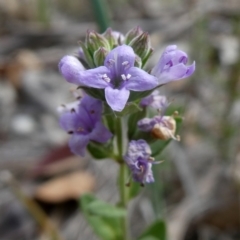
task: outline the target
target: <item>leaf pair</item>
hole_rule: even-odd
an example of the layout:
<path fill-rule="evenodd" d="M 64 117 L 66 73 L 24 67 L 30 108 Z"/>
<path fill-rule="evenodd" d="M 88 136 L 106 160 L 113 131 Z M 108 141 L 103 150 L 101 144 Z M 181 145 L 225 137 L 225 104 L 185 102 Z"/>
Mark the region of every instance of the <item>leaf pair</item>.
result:
<path fill-rule="evenodd" d="M 86 219 L 91 226 L 93 230 L 98 237 L 103 240 L 123 240 L 123 234 L 122 230 L 121 223 L 122 218 L 126 216 L 126 210 L 122 208 L 114 206 L 97 199 L 94 196 L 88 194 L 81 196 L 81 197 L 80 201 L 81 207 Z"/>

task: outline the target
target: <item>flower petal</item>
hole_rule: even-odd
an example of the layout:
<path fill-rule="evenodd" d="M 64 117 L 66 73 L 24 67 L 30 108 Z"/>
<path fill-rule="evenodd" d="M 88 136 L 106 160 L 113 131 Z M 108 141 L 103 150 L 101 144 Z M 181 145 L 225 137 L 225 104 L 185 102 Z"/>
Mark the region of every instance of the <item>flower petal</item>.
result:
<path fill-rule="evenodd" d="M 82 102 L 75 108 L 69 109 L 67 112 L 67 110 L 61 114 L 60 119 L 60 125 L 65 131 L 70 132 L 75 132 L 80 130 L 78 129 L 82 129 L 85 130 L 93 128 L 97 120 L 98 122 L 101 117 L 100 113 L 98 113 L 98 117 L 96 118 L 90 116 L 96 112 L 91 112 L 83 106 L 82 107 Z M 83 100 L 85 98 L 84 96 Z"/>
<path fill-rule="evenodd" d="M 109 70 L 105 66 L 101 66 L 93 69 L 85 70 L 87 71 L 82 71 L 80 75 L 79 76 L 79 83 L 83 84 L 83 85 L 95 88 L 101 89 L 107 87 L 109 84 L 110 79 L 109 78 L 110 74 Z"/>
<path fill-rule="evenodd" d="M 152 89 L 158 85 L 158 82 L 157 78 L 152 75 L 149 74 L 145 71 L 141 69 L 136 67 L 133 67 L 129 69 L 128 74 L 132 75 L 131 76 L 127 81 L 125 85 L 126 88 L 130 90 L 137 91 L 143 91 Z"/>
<path fill-rule="evenodd" d="M 159 86 L 160 85 L 173 81 L 180 80 L 184 78 L 189 77 L 195 70 L 195 61 L 192 65 L 188 66 L 187 66 L 182 63 L 179 64 L 171 67 L 170 69 L 169 67 L 169 71 L 164 71 L 161 75 L 160 73 L 158 84 L 159 82 Z"/>
<path fill-rule="evenodd" d="M 111 51 L 109 53 L 106 57 L 104 64 L 111 72 L 113 79 L 115 79 L 117 78 L 126 72 L 126 68 L 127 69 L 134 66 L 135 58 L 135 54 L 133 50 L 130 46 L 124 45 L 122 45 L 115 48 Z"/>
<path fill-rule="evenodd" d="M 101 143 L 105 143 L 106 142 L 112 137 L 112 133 L 100 122 L 97 122 L 94 129 L 89 136 L 90 139 L 97 142 Z"/>
<path fill-rule="evenodd" d="M 184 77 L 182 78 L 185 78 L 191 76 L 194 72 L 196 67 L 195 66 L 195 62 L 194 60 L 193 64 L 187 67 L 187 70 Z"/>
<path fill-rule="evenodd" d="M 153 126 L 157 123 L 154 119 L 148 118 L 144 118 L 142 119 L 137 122 L 138 128 L 142 131 L 148 132 L 152 130 Z"/>
<path fill-rule="evenodd" d="M 177 50 L 177 46 L 175 45 L 169 45 L 164 51 L 160 58 L 158 62 L 152 70 L 151 73 L 152 74 L 155 76 L 159 75 L 166 67 L 170 62 L 172 63 L 174 63 L 170 61 L 172 61 L 176 62 L 176 60 L 174 60 L 176 57 L 176 52 L 179 52 L 184 53 L 184 56 L 187 56 L 184 52 Z M 182 57 L 178 55 L 180 54 L 177 54 L 180 59 Z"/>
<path fill-rule="evenodd" d="M 73 134 L 69 141 L 69 146 L 72 152 L 77 155 L 83 156 L 85 155 L 85 151 L 86 147 L 89 142 L 89 135 L 77 134 Z"/>
<path fill-rule="evenodd" d="M 108 88 L 105 88 L 105 94 L 106 100 L 109 106 L 115 111 L 119 111 L 119 112 L 123 110 L 126 104 L 130 94 L 130 91 L 125 88 L 120 89 L 114 89 L 110 87 L 106 87 Z"/>
<path fill-rule="evenodd" d="M 148 163 L 148 167 L 146 172 L 144 181 L 147 183 L 151 183 L 155 181 L 154 180 L 152 169 L 152 164 L 150 163 Z"/>
<path fill-rule="evenodd" d="M 79 78 L 80 72 L 84 71 L 84 68 L 80 61 L 76 58 L 72 56 L 64 56 L 59 63 L 59 69 L 64 78 L 70 83 L 79 84 Z"/>
<path fill-rule="evenodd" d="M 128 165 L 135 165 L 139 158 L 149 158 L 151 154 L 151 149 L 150 147 L 145 140 L 141 139 L 137 140 L 133 140 L 129 142 L 127 152 L 124 157 L 124 159 Z"/>
<path fill-rule="evenodd" d="M 81 120 L 79 120 L 79 115 L 75 112 L 74 112 L 68 111 L 70 112 L 65 112 L 61 114 L 59 124 L 60 122 L 61 129 L 62 127 L 65 131 L 69 132 L 74 131 L 79 127 L 77 126 L 81 125 Z"/>
<path fill-rule="evenodd" d="M 102 109 L 102 103 L 101 101 L 90 96 L 87 95 L 83 97 L 81 101 L 81 106 L 85 109 L 89 116 L 92 121 L 95 122 L 101 119 Z"/>

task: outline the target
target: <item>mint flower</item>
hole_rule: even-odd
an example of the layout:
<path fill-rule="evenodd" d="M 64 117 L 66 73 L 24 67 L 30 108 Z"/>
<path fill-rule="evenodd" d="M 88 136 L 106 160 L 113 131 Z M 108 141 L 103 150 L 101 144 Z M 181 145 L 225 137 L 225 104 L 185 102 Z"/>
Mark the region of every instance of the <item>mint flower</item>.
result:
<path fill-rule="evenodd" d="M 86 147 L 89 141 L 95 141 L 100 143 L 104 143 L 108 141 L 112 136 L 111 132 L 103 125 L 101 121 L 102 107 L 102 102 L 87 95 L 82 98 L 81 102 L 77 105 L 76 103 L 73 104 L 73 108 L 69 109 L 69 104 L 66 108 L 62 113 L 60 117 L 60 126 L 71 135 L 69 142 L 69 146 L 72 152 L 80 156 L 84 156 Z"/>
<path fill-rule="evenodd" d="M 114 111 L 122 111 L 124 108 L 128 100 L 131 91 L 144 91 L 152 89 L 157 86 L 157 78 L 149 74 L 143 70 L 134 66 L 136 56 L 132 48 L 126 45 L 122 45 L 115 48 L 107 54 L 104 65 L 96 68 L 83 71 L 80 65 L 76 64 L 76 62 L 72 60 L 68 62 L 65 61 L 65 59 L 60 61 L 59 67 L 61 72 L 66 79 L 70 82 L 77 84 L 99 89 L 105 89 L 105 97 L 108 104 Z"/>
<path fill-rule="evenodd" d="M 152 69 L 151 74 L 157 77 L 158 79 L 158 84 L 160 85 L 173 81 L 182 79 L 191 76 L 192 74 L 195 70 L 195 63 L 194 61 L 192 65 L 186 66 L 186 65 L 188 61 L 188 57 L 186 53 L 180 50 L 178 50 L 176 45 L 171 45 L 166 48 L 164 52 L 160 58 L 156 66 Z"/>
<path fill-rule="evenodd" d="M 151 153 L 151 150 L 149 146 L 145 140 L 139 139 L 141 140 L 134 141 L 136 140 L 132 140 L 129 144 L 127 152 L 125 156 L 124 155 L 124 159 L 129 168 L 130 168 L 132 177 L 134 181 L 139 182 L 140 182 L 142 186 L 145 183 L 149 183 L 154 182 L 154 179 L 152 171 L 153 158 L 150 157 Z"/>

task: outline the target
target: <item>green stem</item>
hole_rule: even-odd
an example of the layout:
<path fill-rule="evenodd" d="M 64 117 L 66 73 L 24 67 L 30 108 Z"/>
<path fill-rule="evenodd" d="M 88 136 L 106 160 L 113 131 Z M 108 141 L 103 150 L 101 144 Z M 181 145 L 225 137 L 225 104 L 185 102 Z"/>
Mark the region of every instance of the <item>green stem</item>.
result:
<path fill-rule="evenodd" d="M 126 164 L 122 163 L 120 163 L 119 181 L 119 191 L 120 199 L 119 206 L 123 208 L 127 209 L 128 201 L 128 187 L 126 187 L 127 171 Z M 127 217 L 123 217 L 121 221 L 123 236 L 123 240 L 127 240 L 128 238 L 127 220 Z"/>
<path fill-rule="evenodd" d="M 96 22 L 98 25 L 100 32 L 104 32 L 109 26 L 110 25 L 109 12 L 108 5 L 106 1 L 104 0 L 91 0 L 96 20 Z"/>
<path fill-rule="evenodd" d="M 124 208 L 127 208 L 128 196 L 128 191 L 127 193 L 128 188 L 126 186 L 127 174 L 128 172 L 125 164 L 123 162 L 121 165 L 120 163 L 120 168 L 119 181 L 120 187 L 119 189 L 120 201 L 119 205 Z"/>
<path fill-rule="evenodd" d="M 128 190 L 130 190 L 126 187 L 127 175 L 128 174 L 127 167 L 123 159 L 123 142 L 122 129 L 122 125 L 121 118 L 116 118 L 116 131 L 118 155 L 118 162 L 120 167 L 119 174 L 119 193 L 120 201 L 118 205 L 123 208 L 126 208 L 127 210 L 128 196 Z M 121 221 L 122 227 L 123 236 L 123 240 L 127 240 L 128 238 L 127 224 L 127 220 L 126 217 L 123 217 Z"/>
<path fill-rule="evenodd" d="M 122 157 L 123 155 L 123 146 L 122 131 L 122 124 L 121 119 L 122 118 L 118 117 L 116 119 L 116 130 L 117 142 L 117 146 L 119 159 L 121 159 L 123 163 Z"/>

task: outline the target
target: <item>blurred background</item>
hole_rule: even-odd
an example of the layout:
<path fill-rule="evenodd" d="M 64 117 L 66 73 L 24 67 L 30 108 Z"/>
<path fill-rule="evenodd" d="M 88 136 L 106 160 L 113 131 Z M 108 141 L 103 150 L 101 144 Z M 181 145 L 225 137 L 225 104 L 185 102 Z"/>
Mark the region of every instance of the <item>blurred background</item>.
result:
<path fill-rule="evenodd" d="M 169 240 L 240 240 L 240 234 L 240 53 L 240 0 L 148 0 L 67 0 L 0 0 L 0 217 L 0 240 L 48 240 L 52 239 L 83 240 L 96 239 L 78 207 L 78 200 L 82 193 L 92 192 L 100 198 L 116 204 L 118 197 L 116 183 L 117 165 L 109 160 L 91 162 L 90 155 L 83 159 L 72 155 L 67 146 L 68 135 L 59 128 L 56 107 L 74 100 L 71 92 L 74 87 L 66 83 L 58 71 L 58 61 L 66 54 L 76 55 L 78 50 L 78 41 L 84 39 L 86 31 L 90 29 L 102 32 L 109 26 L 118 31 L 125 33 L 133 27 L 139 26 L 150 34 L 155 52 L 149 62 L 149 68 L 154 65 L 167 45 L 174 44 L 188 53 L 191 61 L 195 60 L 197 68 L 195 74 L 189 79 L 169 84 L 161 88 L 161 92 L 173 100 L 171 108 L 178 111 L 184 118 L 180 133 L 182 142 L 172 142 L 161 155 L 158 160 L 165 159 L 164 163 L 155 167 L 154 171 L 156 183 L 145 187 L 140 196 L 131 202 L 129 210 L 131 217 L 131 233 L 134 239 L 155 219 L 160 217 L 166 220 L 169 234 Z"/>

